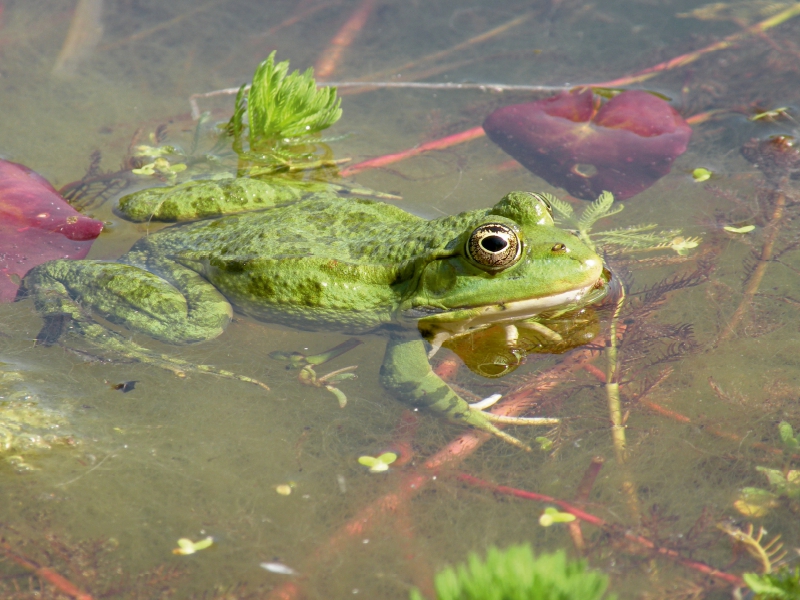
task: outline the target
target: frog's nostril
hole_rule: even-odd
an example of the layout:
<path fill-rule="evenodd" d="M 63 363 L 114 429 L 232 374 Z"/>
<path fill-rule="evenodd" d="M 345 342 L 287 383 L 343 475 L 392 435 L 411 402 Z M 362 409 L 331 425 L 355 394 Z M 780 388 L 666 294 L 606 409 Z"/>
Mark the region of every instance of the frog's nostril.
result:
<path fill-rule="evenodd" d="M 504 250 L 508 245 L 508 241 L 502 237 L 494 235 L 485 237 L 481 240 L 480 244 L 486 251 L 495 253 Z"/>
<path fill-rule="evenodd" d="M 567 247 L 562 243 L 556 243 L 551 249 L 552 252 L 559 253 L 563 253 L 567 252 Z"/>

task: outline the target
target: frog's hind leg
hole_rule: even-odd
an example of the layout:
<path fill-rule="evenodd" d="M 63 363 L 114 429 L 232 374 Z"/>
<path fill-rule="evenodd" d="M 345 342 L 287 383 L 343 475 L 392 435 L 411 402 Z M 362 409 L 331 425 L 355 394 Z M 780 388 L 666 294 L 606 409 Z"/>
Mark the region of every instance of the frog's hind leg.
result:
<path fill-rule="evenodd" d="M 36 308 L 46 321 L 36 341 L 47 346 L 55 343 L 67 328 L 101 350 L 114 352 L 124 357 L 161 367 L 180 375 L 190 371 L 207 373 L 257 384 L 264 388 L 268 387 L 257 380 L 207 365 L 197 365 L 148 350 L 97 322 L 92 316 L 93 310 L 113 322 L 171 344 L 185 344 L 214 338 L 223 332 L 232 316 L 232 308 L 224 297 L 196 273 L 176 264 L 170 274 L 176 286 L 163 278 L 132 265 L 100 261 L 52 261 L 32 269 L 24 279 L 24 295 L 32 296 Z"/>

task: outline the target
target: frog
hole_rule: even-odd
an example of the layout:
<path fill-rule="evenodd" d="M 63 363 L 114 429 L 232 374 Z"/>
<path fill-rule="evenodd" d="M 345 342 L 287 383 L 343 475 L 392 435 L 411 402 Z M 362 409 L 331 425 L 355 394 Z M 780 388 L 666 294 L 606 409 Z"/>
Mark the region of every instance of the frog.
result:
<path fill-rule="evenodd" d="M 346 189 L 256 178 L 236 177 L 219 180 L 193 180 L 171 187 L 151 188 L 122 197 L 116 210 L 129 220 L 175 222 L 139 240 L 118 260 L 54 260 L 35 267 L 24 278 L 21 294 L 30 296 L 45 323 L 37 339 L 42 344 L 54 344 L 67 329 L 84 337 L 94 346 L 168 368 L 179 374 L 193 369 L 267 385 L 208 365 L 193 365 L 147 349 L 99 321 L 98 316 L 116 326 L 175 346 L 198 343 L 220 336 L 236 312 L 261 321 L 312 331 L 335 331 L 353 336 L 379 332 L 388 338 L 379 380 L 385 388 L 416 408 L 424 408 L 470 428 L 488 432 L 524 449 L 529 447 L 497 426 L 497 422 L 526 422 L 488 412 L 486 403 L 469 403 L 431 369 L 430 358 L 447 339 L 499 323 L 548 330 L 543 317 L 598 302 L 608 291 L 609 275 L 600 256 L 572 232 L 556 226 L 547 193 L 511 191 L 493 206 L 428 220 L 389 203 L 355 195 Z"/>

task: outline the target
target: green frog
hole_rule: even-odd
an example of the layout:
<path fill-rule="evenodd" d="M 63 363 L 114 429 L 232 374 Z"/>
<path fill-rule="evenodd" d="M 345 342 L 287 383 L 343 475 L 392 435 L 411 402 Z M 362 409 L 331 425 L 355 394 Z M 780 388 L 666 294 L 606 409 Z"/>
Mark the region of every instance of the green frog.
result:
<path fill-rule="evenodd" d="M 380 375 L 383 385 L 407 402 L 442 414 L 456 422 L 491 433 L 519 446 L 526 446 L 494 425 L 503 419 L 467 402 L 431 370 L 428 358 L 446 339 L 500 323 L 546 329 L 541 317 L 593 303 L 606 294 L 608 279 L 601 257 L 571 233 L 555 226 L 546 194 L 511 192 L 491 208 L 428 220 L 383 202 L 366 199 L 329 186 L 242 178 L 192 181 L 170 188 L 153 188 L 121 199 L 118 210 L 132 220 L 184 221 L 143 238 L 116 262 L 92 260 L 56 260 L 36 267 L 25 276 L 24 288 L 46 320 L 38 341 L 53 344 L 68 326 L 97 346 L 181 372 L 193 368 L 249 380 L 208 366 L 192 365 L 145 349 L 96 321 L 94 315 L 170 344 L 190 344 L 214 338 L 223 332 L 236 310 L 257 319 L 309 330 L 334 330 L 350 334 L 383 331 L 389 339 Z"/>

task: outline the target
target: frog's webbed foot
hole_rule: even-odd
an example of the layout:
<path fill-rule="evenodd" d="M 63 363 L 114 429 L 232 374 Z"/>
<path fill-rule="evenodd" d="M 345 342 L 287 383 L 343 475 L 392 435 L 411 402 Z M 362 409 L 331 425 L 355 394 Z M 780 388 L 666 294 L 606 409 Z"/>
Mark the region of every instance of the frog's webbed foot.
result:
<path fill-rule="evenodd" d="M 494 394 L 478 402 L 468 404 L 469 410 L 474 413 L 479 415 L 489 423 L 487 430 L 496 436 L 520 448 L 530 451 L 530 447 L 525 444 L 516 438 L 506 433 L 492 425 L 494 423 L 518 425 L 551 425 L 560 423 L 560 418 L 526 417 L 519 417 L 498 415 L 485 410 L 495 405 L 503 396 L 500 394 Z"/>

